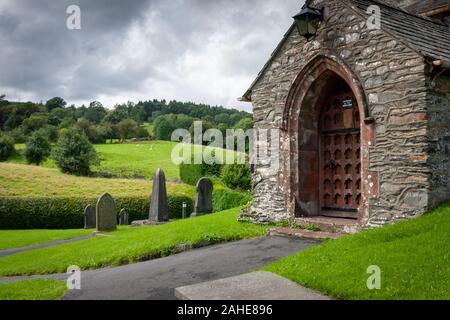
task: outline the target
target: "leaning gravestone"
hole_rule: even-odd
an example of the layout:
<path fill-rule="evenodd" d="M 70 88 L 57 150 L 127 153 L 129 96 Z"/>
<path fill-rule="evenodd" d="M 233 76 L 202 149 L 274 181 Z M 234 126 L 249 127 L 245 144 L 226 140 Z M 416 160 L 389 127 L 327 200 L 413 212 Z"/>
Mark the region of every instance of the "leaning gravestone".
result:
<path fill-rule="evenodd" d="M 129 215 L 125 208 L 120 211 L 119 218 L 119 225 L 129 225 Z"/>
<path fill-rule="evenodd" d="M 108 193 L 104 193 L 98 200 L 96 207 L 97 231 L 102 232 L 115 231 L 117 228 L 117 211 L 115 203 L 113 198 Z"/>
<path fill-rule="evenodd" d="M 149 222 L 164 222 L 169 220 L 168 205 L 167 195 L 166 188 L 166 181 L 164 173 L 161 169 L 158 169 L 153 179 L 153 189 L 151 199 L 149 217 Z"/>
<path fill-rule="evenodd" d="M 85 224 L 84 228 L 87 229 L 92 229 L 96 228 L 96 210 L 94 206 L 90 205 L 89 205 L 85 208 L 84 213 Z"/>
<path fill-rule="evenodd" d="M 213 184 L 211 180 L 207 178 L 201 178 L 198 182 L 196 187 L 197 195 L 196 197 L 194 211 L 191 216 L 192 217 L 204 215 L 212 213 L 213 209 L 212 204 L 212 200 Z"/>

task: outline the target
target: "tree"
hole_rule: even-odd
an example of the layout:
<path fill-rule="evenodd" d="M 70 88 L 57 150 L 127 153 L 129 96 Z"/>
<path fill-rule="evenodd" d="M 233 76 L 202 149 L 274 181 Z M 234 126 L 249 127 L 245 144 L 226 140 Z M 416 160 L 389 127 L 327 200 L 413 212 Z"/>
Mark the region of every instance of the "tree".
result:
<path fill-rule="evenodd" d="M 43 114 L 33 114 L 33 115 L 23 121 L 22 126 L 23 127 L 26 134 L 30 134 L 30 133 L 38 130 L 46 126 L 48 122 L 48 118 L 47 115 Z"/>
<path fill-rule="evenodd" d="M 247 117 L 242 119 L 234 126 L 233 130 L 242 130 L 245 132 L 252 129 L 253 127 L 253 121 L 251 118 Z M 250 146 L 250 141 L 247 139 L 246 138 L 245 145 L 245 151 L 248 152 L 249 152 Z"/>
<path fill-rule="evenodd" d="M 97 101 L 93 101 L 95 102 L 91 102 L 84 115 L 85 118 L 90 121 L 97 124 L 100 123 L 107 113 L 105 109 L 101 103 Z"/>
<path fill-rule="evenodd" d="M 242 119 L 234 126 L 234 129 L 241 129 L 245 131 L 249 130 L 253 128 L 253 121 L 251 118 L 247 117 Z"/>
<path fill-rule="evenodd" d="M 50 113 L 48 120 L 49 124 L 56 126 L 59 126 L 63 120 L 64 119 L 73 117 L 73 111 L 68 108 L 63 109 L 61 108 L 54 108 Z"/>
<path fill-rule="evenodd" d="M 7 136 L 0 136 L 0 161 L 6 161 L 14 152 L 14 141 L 11 137 Z"/>
<path fill-rule="evenodd" d="M 62 128 L 68 128 L 74 125 L 75 124 L 75 120 L 72 118 L 63 118 L 61 122 L 58 127 L 61 129 Z"/>
<path fill-rule="evenodd" d="M 45 136 L 47 140 L 51 142 L 55 142 L 57 141 L 59 136 L 59 132 L 57 127 L 50 125 L 48 125 L 38 130 L 40 132 Z"/>
<path fill-rule="evenodd" d="M 106 122 L 103 122 L 98 128 L 105 140 L 106 143 L 106 139 L 110 139 L 111 144 L 112 143 L 115 136 L 114 126 L 110 123 Z"/>
<path fill-rule="evenodd" d="M 86 176 L 90 174 L 91 170 L 90 169 L 91 165 L 99 164 L 99 159 L 93 146 L 89 141 L 86 135 L 78 130 L 73 128 L 65 130 L 51 154 L 51 157 L 62 172 L 67 173 Z"/>
<path fill-rule="evenodd" d="M 230 116 L 228 114 L 223 113 L 216 115 L 214 118 L 215 123 L 218 124 L 223 124 L 230 125 Z"/>
<path fill-rule="evenodd" d="M 117 124 L 123 120 L 129 117 L 128 113 L 128 109 L 126 105 L 122 104 L 123 105 L 117 105 L 115 106 L 113 111 L 108 112 L 106 116 L 103 118 L 103 122 L 108 122 L 112 124 Z"/>
<path fill-rule="evenodd" d="M 189 130 L 194 121 L 195 120 L 191 117 L 181 114 L 180 114 L 176 116 L 175 125 L 176 129 L 184 129 Z"/>
<path fill-rule="evenodd" d="M 133 105 L 128 108 L 130 109 L 129 114 L 132 119 L 139 123 L 146 121 L 146 113 L 144 107 L 140 105 L 138 106 Z"/>
<path fill-rule="evenodd" d="M 45 107 L 48 112 L 52 111 L 54 109 L 61 108 L 61 109 L 65 107 L 67 103 L 66 104 L 65 100 L 59 97 L 54 97 L 46 102 Z"/>
<path fill-rule="evenodd" d="M 80 118 L 77 120 L 77 124 L 76 122 L 75 127 L 84 132 L 87 133 L 88 129 L 92 124 L 90 121 L 84 118 Z"/>
<path fill-rule="evenodd" d="M 162 116 L 163 114 L 162 112 L 158 110 L 159 111 L 155 111 L 151 113 L 151 121 L 155 121 L 158 117 Z"/>
<path fill-rule="evenodd" d="M 7 96 L 4 94 L 0 94 L 0 106 L 6 105 L 8 102 L 5 98 Z"/>
<path fill-rule="evenodd" d="M 87 107 L 84 105 L 82 105 L 82 106 L 75 109 L 74 114 L 74 118 L 77 119 L 83 117 L 85 116 L 83 115 L 85 115 L 87 111 Z"/>
<path fill-rule="evenodd" d="M 18 127 L 8 132 L 8 135 L 13 139 L 15 143 L 20 144 L 26 143 L 27 137 L 22 127 Z"/>
<path fill-rule="evenodd" d="M 226 186 L 232 189 L 250 190 L 252 186 L 251 170 L 248 164 L 234 164 L 230 165 L 225 165 L 222 170 L 222 180 Z"/>
<path fill-rule="evenodd" d="M 24 156 L 26 160 L 29 164 L 33 164 L 40 165 L 46 157 L 47 158 L 50 154 L 51 149 L 51 145 L 49 142 L 47 136 L 46 138 L 46 133 L 40 130 L 33 133 L 27 142 L 26 147 L 24 151 Z"/>
<path fill-rule="evenodd" d="M 171 138 L 172 133 L 174 129 L 171 123 L 163 116 L 161 116 L 156 119 L 154 123 L 154 135 L 157 140 L 162 140 L 169 141 Z"/>
<path fill-rule="evenodd" d="M 249 116 L 249 114 L 244 112 L 240 112 L 238 113 L 234 113 L 230 115 L 230 123 L 235 125 L 241 120 L 244 118 Z"/>
<path fill-rule="evenodd" d="M 11 103 L 8 102 L 6 105 L 2 106 L 3 112 L 2 118 L 3 126 L 6 130 L 11 130 L 16 128 L 20 126 L 25 119 L 36 113 L 41 112 L 41 106 L 30 102 L 24 103 L 17 102 Z"/>
<path fill-rule="evenodd" d="M 130 138 L 131 136 L 136 134 L 138 130 L 138 125 L 136 121 L 129 119 L 123 119 L 117 126 L 117 127 L 121 142 L 123 142 Z"/>
<path fill-rule="evenodd" d="M 198 140 L 201 140 L 203 145 L 207 145 L 210 143 L 207 141 L 203 141 L 203 137 L 206 131 L 210 129 L 214 129 L 215 128 L 211 122 L 202 120 L 202 131 L 200 132 L 196 132 L 195 127 L 195 123 L 192 124 L 189 130 L 192 138 L 192 140 L 194 143 Z"/>
<path fill-rule="evenodd" d="M 137 128 L 136 137 L 140 139 L 144 139 L 148 140 L 150 138 L 150 134 L 146 127 L 144 126 L 140 126 Z"/>
<path fill-rule="evenodd" d="M 8 103 L 9 102 L 5 100 L 6 95 L 2 94 L 0 96 L 0 129 L 2 128 L 5 121 L 6 116 L 5 107 Z"/>
<path fill-rule="evenodd" d="M 92 124 L 90 121 L 84 118 L 79 118 L 75 126 L 77 128 L 85 133 L 91 143 L 97 144 L 101 144 L 105 143 L 108 135 L 103 131 L 101 126 Z"/>

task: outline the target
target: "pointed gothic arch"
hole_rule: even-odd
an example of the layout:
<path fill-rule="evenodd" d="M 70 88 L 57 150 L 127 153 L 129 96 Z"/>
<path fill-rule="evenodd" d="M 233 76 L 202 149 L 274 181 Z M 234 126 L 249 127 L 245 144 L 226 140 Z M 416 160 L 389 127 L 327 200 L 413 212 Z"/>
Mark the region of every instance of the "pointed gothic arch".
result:
<path fill-rule="evenodd" d="M 359 206 L 351 209 L 357 211 L 357 217 L 361 218 L 366 207 L 369 196 L 365 184 L 361 185 L 359 190 L 343 190 L 330 194 L 323 191 L 324 186 L 319 182 L 320 178 L 329 181 L 330 177 L 324 177 L 321 166 L 323 163 L 321 145 L 321 116 L 323 108 L 336 93 L 336 88 L 344 86 L 352 93 L 352 98 L 356 104 L 353 116 L 359 119 L 357 125 L 353 130 L 359 129 L 359 134 L 355 135 L 355 141 L 359 140 L 358 146 L 354 146 L 358 153 L 355 157 L 360 170 L 351 180 L 369 181 L 368 177 L 372 178 L 368 170 L 368 148 L 374 143 L 373 130 L 373 121 L 369 115 L 368 105 L 363 86 L 353 72 L 343 61 L 332 55 L 323 54 L 313 58 L 300 72 L 290 89 L 283 114 L 282 126 L 283 138 L 282 151 L 286 160 L 282 176 L 284 180 L 283 184 L 288 198 L 288 209 L 293 217 L 322 215 L 327 199 L 338 199 L 340 204 L 346 205 L 350 202 L 356 206 L 356 198 Z M 344 171 L 338 181 L 348 181 Z M 336 119 L 329 119 L 337 123 L 343 120 L 336 116 Z M 340 153 L 333 151 L 332 155 L 344 153 L 345 149 Z M 326 149 L 325 153 L 329 155 L 330 151 Z M 343 169 L 345 164 L 341 164 Z"/>

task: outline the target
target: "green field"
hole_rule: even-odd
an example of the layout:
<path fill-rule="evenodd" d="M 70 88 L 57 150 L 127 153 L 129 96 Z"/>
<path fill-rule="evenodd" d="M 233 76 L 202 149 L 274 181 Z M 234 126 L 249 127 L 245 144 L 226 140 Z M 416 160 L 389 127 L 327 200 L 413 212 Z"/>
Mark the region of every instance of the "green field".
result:
<path fill-rule="evenodd" d="M 108 173 L 120 177 L 125 177 L 142 176 L 147 178 L 151 178 L 158 168 L 163 168 L 167 179 L 179 179 L 179 170 L 178 165 L 173 164 L 171 160 L 171 153 L 173 148 L 176 144 L 172 142 L 152 141 L 147 142 L 120 144 L 109 144 L 95 145 L 95 148 L 99 155 L 101 162 L 99 166 L 93 166 L 92 171 L 99 173 Z M 26 163 L 22 156 L 25 145 L 16 145 L 15 148 L 19 152 L 7 161 L 13 163 L 25 164 Z M 48 159 L 41 165 L 48 168 L 57 168 L 52 160 Z"/>
<path fill-rule="evenodd" d="M 268 227 L 236 221 L 241 209 L 237 208 L 223 212 L 191 219 L 180 220 L 159 226 L 135 228 L 127 227 L 120 227 L 118 231 L 111 233 L 109 237 L 98 237 L 62 245 L 18 253 L 0 259 L 0 276 L 47 274 L 65 272 L 68 266 L 77 265 L 83 270 L 131 263 L 149 259 L 153 257 L 170 255 L 176 251 L 176 245 L 187 244 L 194 246 L 205 241 L 212 243 L 257 237 L 265 235 Z"/>
<path fill-rule="evenodd" d="M 3 250 L 15 248 L 19 248 L 39 244 L 62 240 L 64 240 L 86 236 L 91 234 L 92 230 L 77 229 L 75 230 L 22 230 L 18 231 L 14 230 L 0 230 L 0 250 Z"/>
<path fill-rule="evenodd" d="M 116 177 L 127 178 L 138 176 L 148 178 L 152 177 L 158 168 L 163 169 L 167 179 L 179 179 L 179 166 L 173 163 L 171 159 L 172 150 L 178 143 L 165 141 L 147 141 L 145 142 L 119 144 L 109 144 L 95 145 L 95 148 L 99 155 L 101 162 L 99 166 L 94 166 L 91 170 L 97 173 L 105 173 L 112 174 Z M 22 144 L 16 144 L 15 146 L 17 153 L 8 160 L 9 163 L 24 164 L 26 163 L 22 155 L 25 146 Z M 57 168 L 52 160 L 48 159 L 41 166 L 51 168 Z M 222 149 L 214 149 L 225 154 L 234 154 L 234 151 L 226 151 Z M 192 146 L 192 150 L 200 150 L 201 146 Z"/>
<path fill-rule="evenodd" d="M 30 280 L 13 282 L 12 283 L 0 284 L 0 300 L 58 300 L 63 296 L 67 289 L 66 283 L 63 281 L 48 279 L 38 279 L 34 280 Z"/>
<path fill-rule="evenodd" d="M 136 197 L 149 196 L 152 189 L 152 182 L 148 180 L 114 179 L 95 178 L 81 177 L 63 174 L 56 169 L 8 163 L 0 163 L 0 196 L 11 197 L 84 197 L 97 197 L 106 191 L 115 197 Z M 187 195 L 193 197 L 195 196 L 195 187 L 184 184 L 167 182 L 167 193 L 175 195 Z"/>
<path fill-rule="evenodd" d="M 345 237 L 339 240 L 327 242 L 322 245 L 281 260 L 263 269 L 290 279 L 304 286 L 318 290 L 335 298 L 342 299 L 438 299 L 450 300 L 450 204 L 442 207 L 423 217 L 378 229 L 368 230 L 355 235 Z M 381 290 L 369 290 L 366 283 L 369 276 L 367 272 L 369 266 L 373 265 L 381 267 Z"/>

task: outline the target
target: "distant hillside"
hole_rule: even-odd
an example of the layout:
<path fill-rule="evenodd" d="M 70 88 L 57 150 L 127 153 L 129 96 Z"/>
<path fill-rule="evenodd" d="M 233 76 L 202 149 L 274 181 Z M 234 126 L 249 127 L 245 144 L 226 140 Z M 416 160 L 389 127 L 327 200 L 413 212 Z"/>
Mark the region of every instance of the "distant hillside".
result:
<path fill-rule="evenodd" d="M 0 95 L 0 130 L 5 132 L 14 138 L 16 143 L 24 143 L 32 132 L 43 129 L 51 141 L 56 141 L 59 135 L 59 131 L 66 128 L 75 127 L 85 132 L 92 143 L 104 143 L 108 140 L 117 139 L 121 141 L 135 138 L 145 140 L 156 138 L 160 140 L 169 140 L 172 131 L 179 128 L 190 129 L 194 121 L 200 120 L 204 122 L 205 129 L 216 128 L 222 131 L 229 128 L 248 128 L 252 126 L 251 114 L 244 111 L 239 111 L 235 109 L 228 109 L 221 106 L 214 106 L 189 102 L 158 100 L 141 101 L 137 103 L 130 102 L 116 105 L 111 108 L 107 108 L 97 101 L 93 101 L 87 106 L 68 106 L 65 100 L 59 97 L 52 98 L 45 103 L 23 102 L 16 102 L 8 101 L 4 95 Z M 148 127 L 155 128 L 149 131 Z M 152 126 L 156 123 L 161 125 Z"/>

